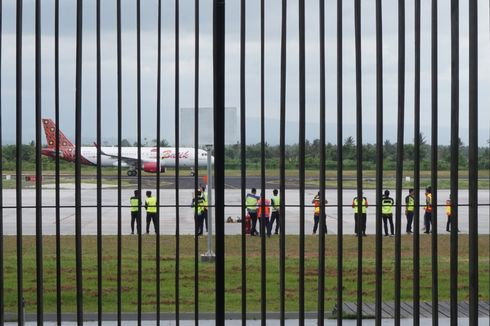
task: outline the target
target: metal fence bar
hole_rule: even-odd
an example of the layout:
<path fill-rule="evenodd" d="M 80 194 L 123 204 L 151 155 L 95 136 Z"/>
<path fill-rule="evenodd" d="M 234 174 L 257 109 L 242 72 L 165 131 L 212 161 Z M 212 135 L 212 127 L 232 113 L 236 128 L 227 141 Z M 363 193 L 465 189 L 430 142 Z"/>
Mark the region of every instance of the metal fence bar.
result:
<path fill-rule="evenodd" d="M 0 179 L 0 326 L 4 325 L 5 318 L 4 316 L 5 312 L 4 295 L 4 236 L 3 223 L 4 219 L 3 212 L 3 175 Z M 3 45 L 2 47 L 3 35 L 3 2 L 4 1 L 0 0 L 0 129 L 2 129 L 2 62 L 2 53 Z M 0 170 L 3 174 L 3 141 L 2 132 L 0 132 Z"/>
<path fill-rule="evenodd" d="M 439 322 L 438 309 L 438 241 L 437 236 L 438 232 L 437 221 L 437 203 L 438 198 L 437 194 L 438 182 L 437 178 L 438 168 L 437 164 L 438 152 L 438 0 L 432 0 L 431 5 L 431 176 L 432 198 L 432 224 L 431 247 L 432 261 L 431 259 L 432 275 L 432 325 L 437 326 Z M 419 222 L 415 220 L 415 233 L 419 232 Z M 415 204 L 415 210 L 417 211 L 421 208 Z"/>
<path fill-rule="evenodd" d="M 194 283 L 195 288 L 194 291 L 194 303 L 195 325 L 197 326 L 199 322 L 199 249 L 198 226 L 198 195 L 197 193 L 198 189 L 199 167 L 198 162 L 199 158 L 198 154 L 199 142 L 199 43 L 199 1 L 195 0 L 194 4 L 195 12 L 195 16 L 194 20 L 195 26 L 195 47 L 194 58 L 195 56 L 194 71 L 195 76 L 194 79 L 194 134 L 195 160 L 194 174 L 195 208 L 194 214 L 195 214 L 194 250 L 195 248 L 194 257 L 194 274 L 195 278 Z M 207 189 L 207 191 L 212 191 L 212 189 Z"/>
<path fill-rule="evenodd" d="M 261 185 L 260 204 L 261 202 L 260 213 L 257 217 L 260 223 L 261 253 L 261 325 L 265 326 L 267 317 L 266 312 L 267 307 L 266 304 L 266 238 L 265 215 L 265 175 L 266 171 L 265 166 L 265 0 L 261 0 L 260 5 L 260 35 L 261 40 L 260 55 L 260 114 L 261 118 L 260 129 L 260 135 L 261 143 L 260 147 L 261 173 Z"/>
<path fill-rule="evenodd" d="M 337 0 L 337 95 L 337 153 L 337 213 L 338 217 L 337 230 L 337 296 L 336 300 L 337 316 L 337 325 L 342 326 L 343 304 L 343 178 L 342 180 L 343 172 L 343 101 L 343 47 L 343 23 L 342 0 Z"/>
<path fill-rule="evenodd" d="M 306 104 L 305 57 L 305 0 L 299 0 L 299 183 L 300 221 L 300 230 L 299 257 L 300 261 L 299 272 L 299 324 L 304 326 L 305 310 L 305 285 L 304 287 L 305 279 L 305 209 L 304 211 L 305 203 L 305 126 Z"/>
<path fill-rule="evenodd" d="M 413 239 L 413 310 L 414 326 L 418 326 L 420 323 L 420 249 L 419 228 L 420 230 L 419 220 L 420 210 L 418 209 L 420 202 L 420 146 L 421 142 L 420 125 L 420 61 L 421 15 L 421 5 L 420 0 L 415 0 L 415 61 L 414 96 L 414 192 L 415 194 L 414 203 L 417 208 L 414 213 L 415 225 Z"/>
<path fill-rule="evenodd" d="M 75 127 L 75 214 L 75 232 L 76 254 L 76 270 L 77 316 L 77 325 L 83 325 L 83 277 L 82 254 L 82 249 L 81 210 L 81 134 L 82 126 L 81 122 L 82 114 L 82 48 L 83 26 L 83 1 L 77 0 L 77 11 L 76 48 L 76 80 Z"/>
<path fill-rule="evenodd" d="M 471 325 L 478 325 L 478 293 L 479 289 L 478 266 L 478 5 L 477 1 L 469 0 L 469 179 L 469 279 L 469 316 Z"/>
<path fill-rule="evenodd" d="M 405 102 L 405 0 L 399 0 L 398 3 L 398 87 L 398 110 L 397 133 L 397 147 L 396 182 L 395 233 L 395 312 L 395 325 L 400 325 L 401 311 L 401 223 L 402 193 L 403 162 L 404 156 L 404 144 Z"/>
<path fill-rule="evenodd" d="M 16 5 L 16 150 L 16 234 L 17 264 L 17 302 L 18 324 L 20 326 L 24 324 L 23 315 L 23 261 L 22 224 L 23 219 L 22 216 L 22 153 L 20 149 L 22 148 L 22 32 L 23 10 L 23 0 L 19 0 Z"/>
<path fill-rule="evenodd" d="M 216 321 L 216 325 L 224 325 L 225 321 L 225 274 L 224 261 L 225 253 L 224 230 L 225 214 L 224 209 L 225 199 L 224 190 L 225 186 L 224 173 L 224 161 L 225 101 L 225 0 L 214 0 L 213 21 L 213 87 L 214 110 L 213 114 L 214 120 L 215 171 L 215 196 L 216 230 L 215 244 L 216 248 L 216 258 L 215 267 L 216 285 L 215 289 L 216 299 L 215 303 Z"/>
<path fill-rule="evenodd" d="M 97 261 L 97 284 L 98 302 L 97 307 L 98 321 L 98 325 L 102 326 L 103 295 L 103 279 L 102 275 L 103 269 L 102 244 L 102 163 L 102 159 L 100 147 L 102 143 L 101 135 L 102 129 L 101 123 L 102 107 L 101 99 L 102 95 L 101 90 L 101 4 L 100 0 L 96 0 L 96 5 L 96 62 L 96 71 L 97 87 L 96 122 L 96 129 L 98 149 L 97 150 L 97 169 L 96 173 L 97 183 Z"/>
<path fill-rule="evenodd" d="M 363 197 L 362 170 L 362 75 L 361 28 L 361 5 L 360 0 L 355 0 L 354 18 L 355 22 L 355 59 L 356 81 L 356 144 L 357 166 L 357 219 L 357 227 L 356 231 L 358 239 L 357 285 L 357 325 L 362 325 L 362 304 L 363 300 L 362 295 L 362 259 L 363 243 L 362 238 L 364 234 L 364 230 L 363 213 L 362 215 L 364 201 Z"/>
<path fill-rule="evenodd" d="M 456 326 L 458 322 L 458 254 L 458 204 L 459 200 L 458 187 L 459 149 L 460 144 L 459 133 L 459 0 L 452 0 L 451 3 L 451 139 L 450 143 L 451 159 L 450 182 L 451 220 L 450 243 L 450 309 L 451 325 Z"/>
<path fill-rule="evenodd" d="M 324 229 L 326 228 L 325 195 L 325 172 L 325 144 L 325 120 L 326 116 L 325 91 L 325 0 L 319 0 L 319 34 L 320 38 L 319 42 L 320 46 L 320 115 L 319 113 L 320 128 L 320 211 L 319 252 L 318 288 L 318 325 L 324 325 L 325 295 L 325 234 Z"/>
<path fill-rule="evenodd" d="M 383 61 L 382 16 L 382 0 L 377 0 L 376 3 L 376 121 L 376 208 L 376 257 L 375 261 L 376 267 L 376 292 L 375 309 L 376 325 L 380 326 L 382 321 L 382 271 L 383 261 L 382 248 L 383 244 L 382 235 L 382 222 L 381 209 L 383 178 L 383 91 Z"/>

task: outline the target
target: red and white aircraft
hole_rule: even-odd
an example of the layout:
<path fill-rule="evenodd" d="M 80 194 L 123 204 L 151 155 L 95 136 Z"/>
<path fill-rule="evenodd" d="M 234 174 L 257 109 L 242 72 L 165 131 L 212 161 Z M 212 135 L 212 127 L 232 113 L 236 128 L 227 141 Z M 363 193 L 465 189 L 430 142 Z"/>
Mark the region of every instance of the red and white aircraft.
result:
<path fill-rule="evenodd" d="M 121 147 L 121 165 L 128 168 L 127 176 L 136 176 L 139 169 L 146 172 L 155 173 L 158 171 L 157 162 L 157 147 L 141 147 L 141 161 L 138 161 L 138 147 Z M 95 145 L 92 147 L 81 147 L 81 152 L 80 159 L 82 164 L 96 166 L 97 164 L 97 153 L 100 148 L 101 155 L 101 163 L 102 167 L 118 167 L 118 147 L 99 147 Z M 52 158 L 56 158 L 56 124 L 50 119 L 42 119 L 48 147 L 42 149 L 42 154 Z M 59 152 L 60 159 L 74 163 L 76 156 L 75 151 L 75 147 L 71 141 L 60 131 L 59 136 L 60 143 L 59 148 Z M 167 167 L 175 167 L 176 160 L 176 149 L 172 147 L 160 147 L 160 171 L 164 172 Z M 192 173 L 195 166 L 195 148 L 179 148 L 179 168 L 191 168 Z M 207 152 L 199 148 L 198 153 L 198 166 L 203 167 L 207 166 Z"/>

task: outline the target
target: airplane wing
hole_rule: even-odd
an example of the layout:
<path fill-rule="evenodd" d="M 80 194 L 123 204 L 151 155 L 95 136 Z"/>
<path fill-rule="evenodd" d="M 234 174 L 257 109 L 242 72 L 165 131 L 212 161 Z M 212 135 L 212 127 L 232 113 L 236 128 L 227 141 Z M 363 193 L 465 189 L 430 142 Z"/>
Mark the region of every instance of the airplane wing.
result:
<path fill-rule="evenodd" d="M 101 155 L 107 156 L 115 159 L 119 159 L 120 158 L 122 162 L 124 162 L 129 165 L 132 166 L 138 166 L 146 161 L 142 160 L 139 163 L 139 161 L 137 158 L 125 156 L 121 156 L 109 154 L 103 151 L 102 150 L 100 146 L 97 145 L 99 144 L 94 143 L 95 147 L 99 150 L 100 150 Z"/>

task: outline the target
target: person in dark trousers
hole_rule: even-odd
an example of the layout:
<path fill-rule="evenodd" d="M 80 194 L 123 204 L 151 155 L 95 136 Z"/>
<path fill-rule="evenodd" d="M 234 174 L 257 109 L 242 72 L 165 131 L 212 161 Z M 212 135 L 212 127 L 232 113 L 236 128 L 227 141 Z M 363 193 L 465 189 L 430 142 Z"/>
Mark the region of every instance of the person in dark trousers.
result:
<path fill-rule="evenodd" d="M 280 228 L 280 198 L 278 194 L 278 190 L 274 188 L 273 192 L 273 196 L 271 198 L 271 211 L 272 211 L 269 225 L 268 234 L 271 234 L 274 222 L 275 221 L 276 223 L 274 235 L 275 234 L 277 235 Z"/>
<path fill-rule="evenodd" d="M 256 228 L 257 222 L 257 203 L 260 198 L 256 194 L 256 188 L 252 188 L 251 193 L 247 194 L 246 199 L 246 208 L 252 222 L 250 233 L 251 237 L 259 234 Z"/>
<path fill-rule="evenodd" d="M 390 197 L 390 192 L 389 190 L 385 190 L 384 194 L 381 201 L 382 209 L 382 217 L 384 226 L 384 230 L 385 236 L 394 235 L 393 213 L 393 208 L 394 202 L 393 198 Z M 388 221 L 390 225 L 390 229 L 391 233 L 389 235 L 388 230 Z"/>
<path fill-rule="evenodd" d="M 447 218 L 446 231 L 449 232 L 450 232 L 452 225 L 451 216 L 452 218 L 452 208 L 451 193 L 448 200 L 446 200 L 446 208 L 445 206 Z M 458 231 L 456 232 L 459 232 L 459 228 Z"/>
<path fill-rule="evenodd" d="M 206 205 L 203 212 L 203 220 L 206 228 L 206 232 L 208 232 L 208 206 Z M 203 196 L 206 203 L 207 205 L 208 201 L 208 195 L 206 190 L 206 186 L 201 186 L 200 192 L 201 190 L 201 196 Z"/>
<path fill-rule="evenodd" d="M 131 219 L 131 234 L 134 234 L 134 226 L 136 222 L 139 233 L 141 226 L 141 216 L 140 211 L 139 196 L 139 192 L 140 191 L 136 190 L 134 192 L 134 196 L 130 198 Z"/>
<path fill-rule="evenodd" d="M 414 213 L 415 204 L 414 197 L 414 190 L 412 187 L 410 190 L 409 188 L 409 193 L 405 198 L 405 203 L 406 207 L 405 209 L 405 213 L 407 220 L 406 233 L 411 235 L 412 231 L 412 225 Z"/>
<path fill-rule="evenodd" d="M 426 201 L 424 219 L 425 231 L 424 233 L 428 234 L 431 232 L 432 216 L 432 199 L 431 188 L 429 185 L 426 189 L 425 198 L 426 196 Z"/>
<path fill-rule="evenodd" d="M 147 212 L 147 216 L 146 233 L 148 234 L 150 229 L 150 225 L 153 220 L 154 229 L 157 234 L 158 229 L 157 210 L 158 206 L 156 197 L 153 197 L 151 191 L 147 191 L 146 194 L 147 198 L 145 202 L 145 208 Z"/>
<path fill-rule="evenodd" d="M 201 236 L 203 234 L 204 214 L 205 209 L 207 209 L 207 203 L 206 199 L 201 192 L 202 191 L 198 191 L 197 194 L 197 213 L 196 210 L 196 198 L 194 197 L 192 201 L 192 207 L 195 213 L 195 220 L 197 231 L 197 236 Z"/>
<path fill-rule="evenodd" d="M 312 201 L 312 204 L 314 204 L 314 221 L 313 234 L 315 235 L 319 225 L 319 223 L 321 212 L 320 203 L 321 205 L 320 198 L 320 193 L 319 191 Z M 326 216 L 326 214 L 324 214 L 324 230 L 325 234 L 327 233 Z M 329 203 L 325 199 L 325 204 Z"/>
<path fill-rule="evenodd" d="M 358 201 L 357 196 L 353 198 L 352 207 L 354 209 L 355 225 L 355 232 L 356 236 L 366 236 L 366 232 L 367 212 L 368 202 L 366 197 L 362 197 L 361 209 L 362 209 L 360 218 L 359 219 L 358 206 Z"/>

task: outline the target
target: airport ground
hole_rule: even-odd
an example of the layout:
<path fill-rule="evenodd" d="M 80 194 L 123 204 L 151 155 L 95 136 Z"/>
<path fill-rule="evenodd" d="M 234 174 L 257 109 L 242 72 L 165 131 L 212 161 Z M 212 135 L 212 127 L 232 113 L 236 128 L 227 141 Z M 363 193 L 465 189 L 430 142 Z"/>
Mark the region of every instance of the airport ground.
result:
<path fill-rule="evenodd" d="M 226 256 L 225 265 L 226 311 L 239 312 L 241 308 L 241 236 L 227 236 L 225 240 Z M 137 236 L 122 236 L 122 308 L 123 312 L 135 312 L 137 305 Z M 161 250 L 160 262 L 161 312 L 175 312 L 175 256 L 176 240 L 174 236 L 162 236 L 160 240 Z M 182 236 L 180 240 L 179 274 L 180 312 L 192 312 L 194 308 L 194 236 Z M 116 312 L 117 292 L 117 236 L 104 236 L 102 241 L 103 259 L 103 308 L 105 312 Z M 82 240 L 83 262 L 84 311 L 94 313 L 97 309 L 97 244 L 95 236 L 84 236 Z M 76 312 L 75 263 L 74 236 L 62 236 L 61 240 L 62 308 L 64 312 Z M 247 311 L 260 311 L 261 239 L 257 238 L 246 238 Z M 155 287 L 156 279 L 155 236 L 151 235 L 142 238 L 143 312 L 155 311 L 156 299 Z M 288 235 L 286 241 L 286 310 L 297 311 L 299 296 L 299 236 Z M 305 241 L 305 307 L 307 311 L 316 311 L 318 272 L 318 236 L 307 235 Z M 45 236 L 43 241 L 44 293 L 44 312 L 54 312 L 56 308 L 56 248 L 54 236 Z M 274 236 L 266 241 L 267 271 L 267 311 L 279 311 L 279 236 Z M 345 235 L 343 243 L 343 294 L 345 302 L 356 302 L 357 292 L 357 238 Z M 23 242 L 24 286 L 27 312 L 36 312 L 36 249 L 34 236 L 24 236 Z M 7 235 L 4 239 L 5 253 L 5 312 L 16 312 L 16 237 Z M 328 235 L 326 239 L 326 287 L 325 293 L 326 311 L 331 311 L 334 307 L 337 290 L 337 235 Z M 375 236 L 369 235 L 363 239 L 363 302 L 375 302 Z M 413 237 L 403 235 L 401 250 L 401 298 L 402 302 L 411 302 L 413 281 Z M 214 264 L 198 262 L 199 307 L 201 312 L 214 312 Z M 432 277 L 431 263 L 432 259 L 430 236 L 420 236 L 420 301 L 431 301 Z M 449 301 L 450 272 L 449 235 L 440 235 L 438 241 L 438 259 L 439 301 Z M 383 238 L 383 301 L 394 301 L 394 237 Z M 489 255 L 490 241 L 488 235 L 479 238 L 479 301 L 489 301 L 490 269 Z M 458 301 L 468 300 L 468 236 L 463 234 L 459 236 L 458 275 Z M 205 238 L 199 238 L 198 253 L 204 252 L 206 247 Z"/>

